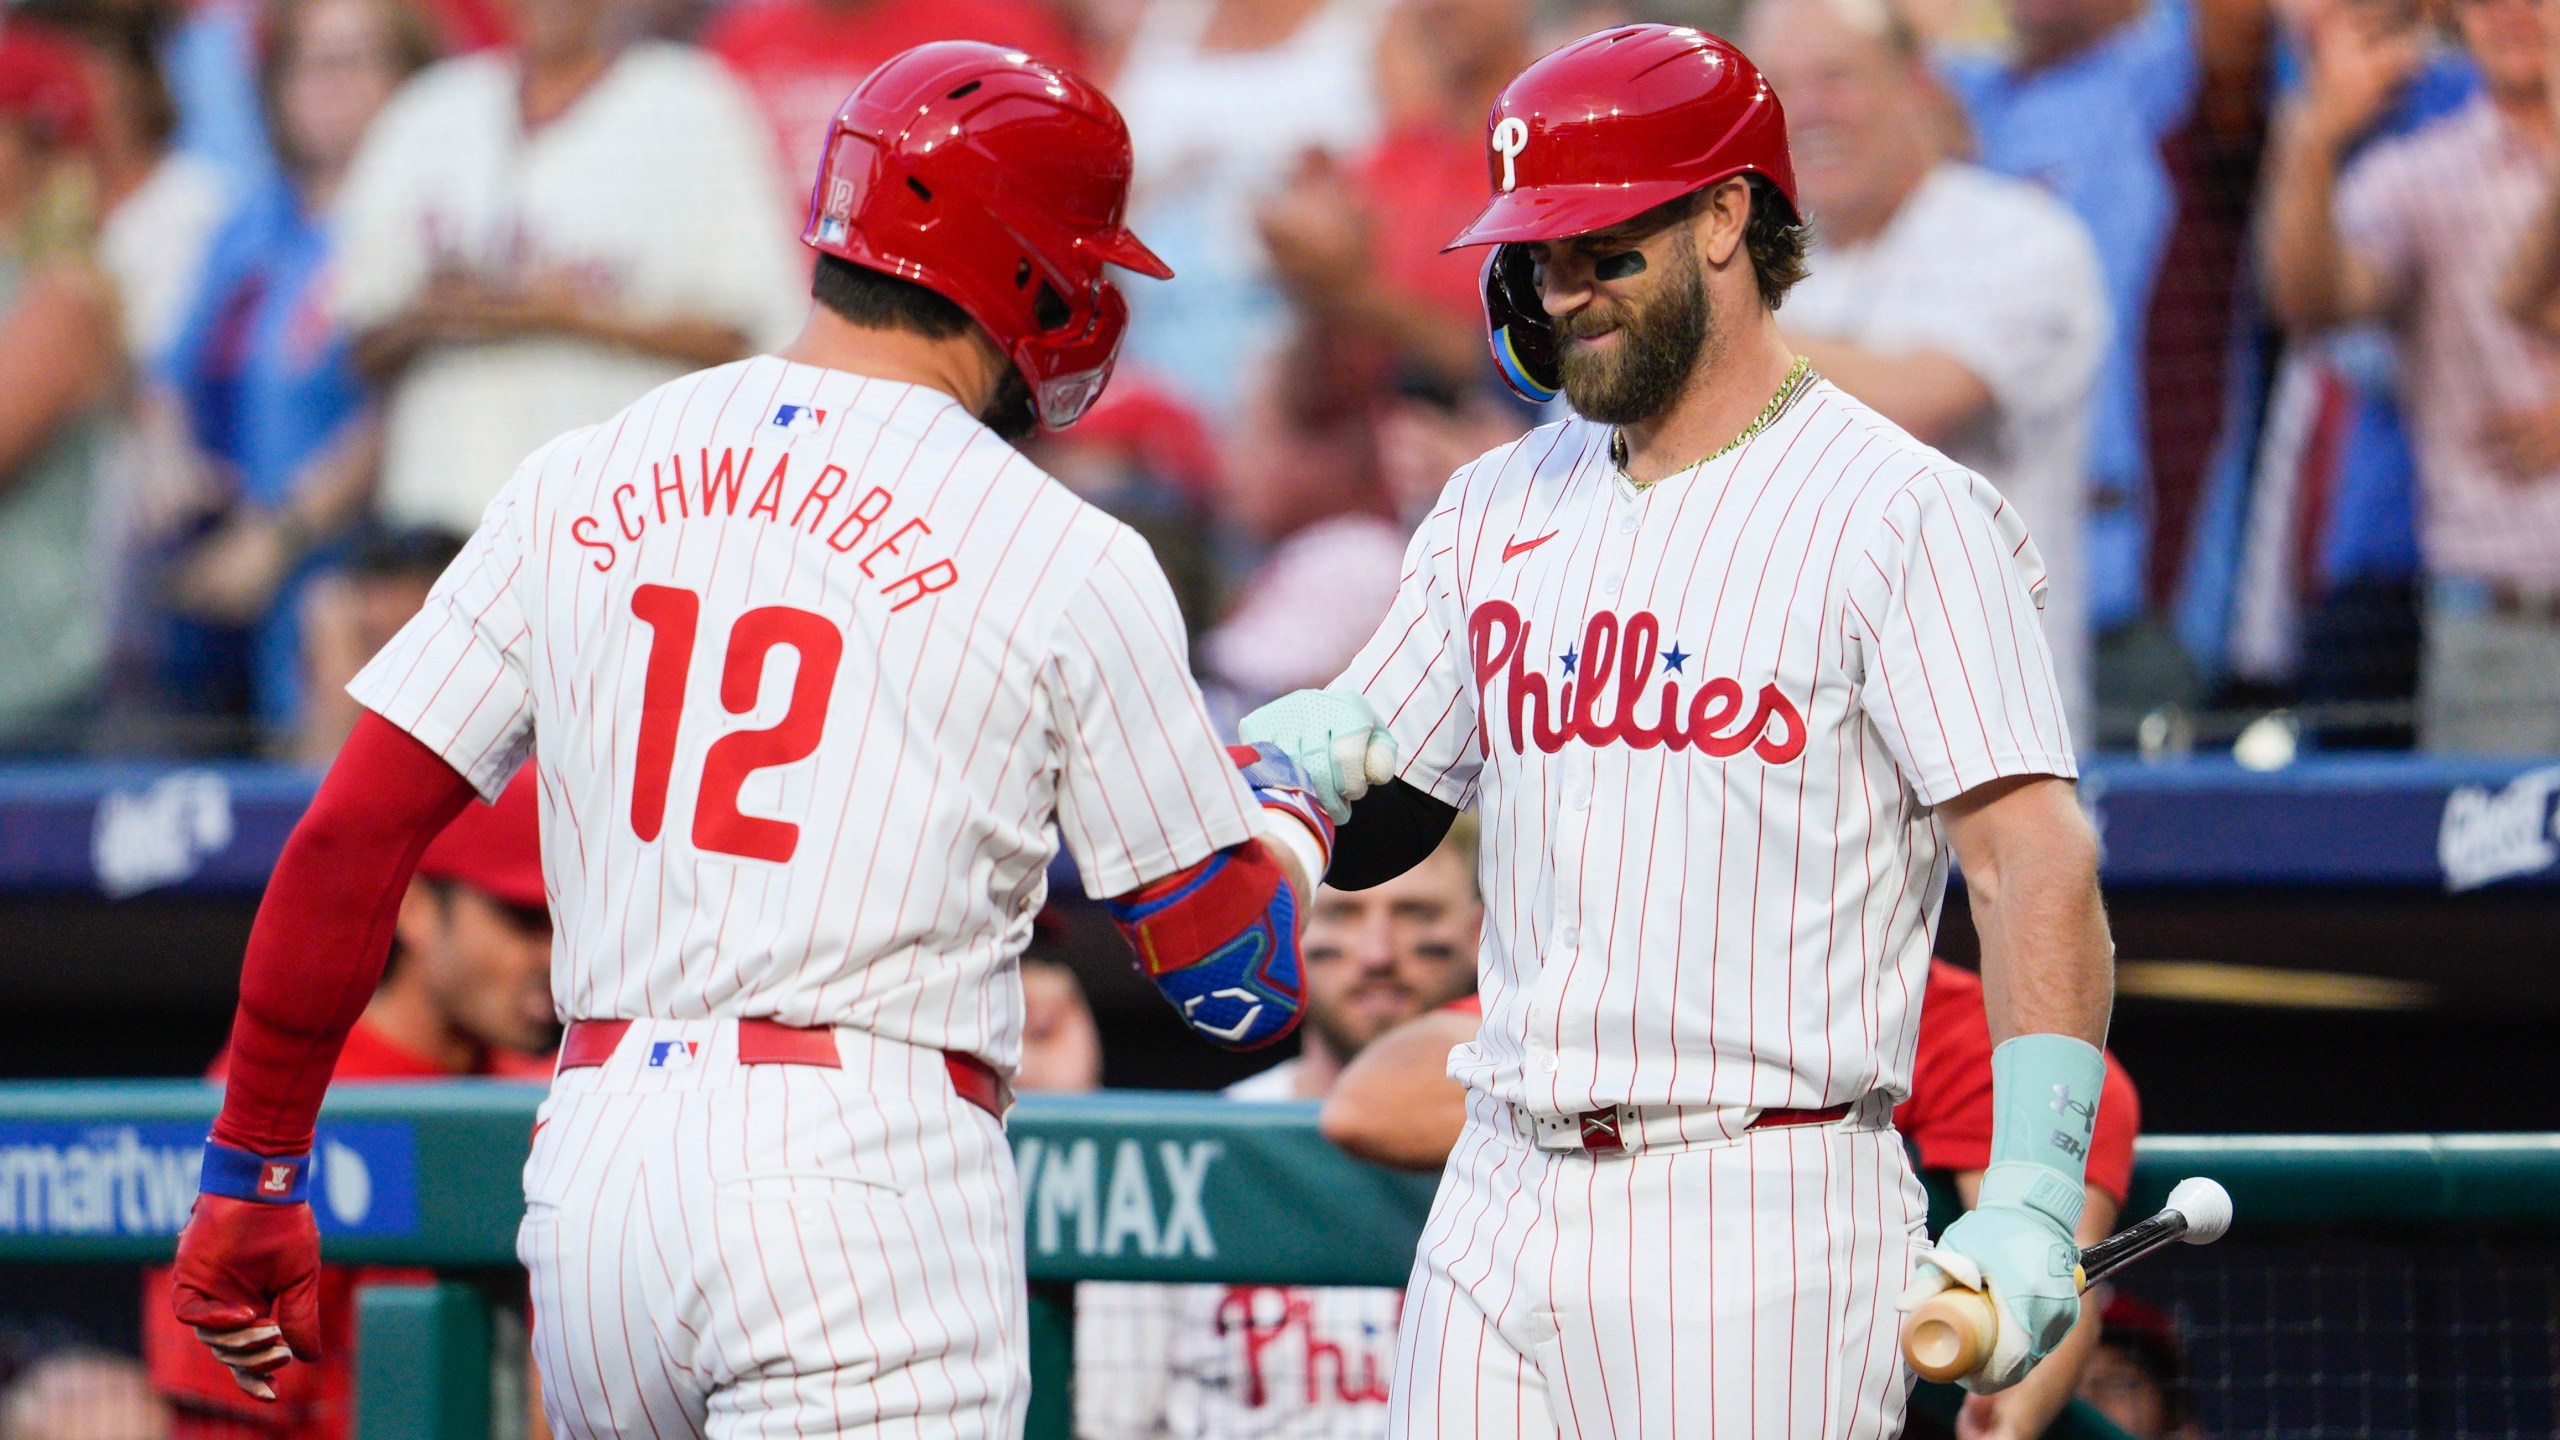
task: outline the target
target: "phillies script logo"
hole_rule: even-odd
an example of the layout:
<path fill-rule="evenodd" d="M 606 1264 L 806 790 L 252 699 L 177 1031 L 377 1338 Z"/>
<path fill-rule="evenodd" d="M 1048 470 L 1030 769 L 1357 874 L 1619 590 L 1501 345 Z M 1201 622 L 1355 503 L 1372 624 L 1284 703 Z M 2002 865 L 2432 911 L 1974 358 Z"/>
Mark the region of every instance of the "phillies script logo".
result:
<path fill-rule="evenodd" d="M 1660 650 L 1660 623 L 1650 611 L 1638 611 L 1622 623 L 1613 611 L 1592 614 L 1579 641 L 1557 657 L 1565 675 L 1551 698 L 1544 668 L 1530 669 L 1532 627 L 1508 601 L 1488 600 L 1469 616 L 1469 640 L 1479 712 L 1488 717 L 1479 728 L 1480 753 L 1490 754 L 1493 728 L 1485 697 L 1488 681 L 1505 676 L 1509 745 L 1516 755 L 1530 744 L 1551 755 L 1575 739 L 1594 747 L 1620 742 L 1636 749 L 1693 747 L 1720 760 L 1751 750 L 1773 765 L 1798 759 L 1808 738 L 1803 715 L 1775 684 L 1762 685 L 1746 721 L 1744 686 L 1734 678 L 1712 677 L 1684 696 L 1681 674 L 1689 658 L 1675 641 L 1669 651 Z M 1650 693 L 1655 698 L 1650 723 L 1637 712 Z M 1650 687 L 1657 674 L 1670 676 L 1657 692 Z"/>

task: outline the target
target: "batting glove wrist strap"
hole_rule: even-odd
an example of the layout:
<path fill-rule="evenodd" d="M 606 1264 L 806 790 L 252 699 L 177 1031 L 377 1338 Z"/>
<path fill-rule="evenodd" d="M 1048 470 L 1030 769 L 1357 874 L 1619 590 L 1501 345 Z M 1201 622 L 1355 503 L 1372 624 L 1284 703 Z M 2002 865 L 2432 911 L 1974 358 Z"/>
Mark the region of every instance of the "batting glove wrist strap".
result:
<path fill-rule="evenodd" d="M 2012 1182 L 2016 1203 L 2029 1204 L 2060 1221 L 2067 1235 L 2076 1228 L 2082 1202 L 2088 1156 L 2105 1071 L 2102 1051 L 2069 1035 L 2040 1033 L 2015 1036 L 1993 1051 L 1994 1128 L 1983 1204 L 1990 1205 L 1990 1176 L 2011 1165 L 2046 1173 L 2057 1183 L 2052 1186 L 2033 1185 L 2024 1177 Z"/>
<path fill-rule="evenodd" d="M 1322 808 L 1303 769 L 1274 744 L 1228 746 L 1229 755 L 1266 813 L 1260 836 L 1268 843 L 1280 845 L 1294 855 L 1311 881 L 1320 881 L 1329 867 L 1336 826 Z"/>
<path fill-rule="evenodd" d="M 280 1205 L 302 1204 L 306 1201 L 311 1154 L 264 1156 L 209 1140 L 206 1145 L 200 1180 L 201 1193 L 257 1203 Z"/>

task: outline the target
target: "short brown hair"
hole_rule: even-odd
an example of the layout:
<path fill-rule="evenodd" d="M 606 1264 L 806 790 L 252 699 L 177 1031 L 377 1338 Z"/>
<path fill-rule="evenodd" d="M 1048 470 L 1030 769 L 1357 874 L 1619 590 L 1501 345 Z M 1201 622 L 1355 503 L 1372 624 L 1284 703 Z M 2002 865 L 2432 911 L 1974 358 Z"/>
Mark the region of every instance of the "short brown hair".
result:
<path fill-rule="evenodd" d="M 1777 310 L 1792 287 L 1806 276 L 1811 230 L 1772 181 L 1757 172 L 1747 171 L 1737 178 L 1745 180 L 1751 201 L 1744 234 L 1744 248 L 1752 263 L 1759 295 L 1767 309 Z M 1629 225 L 1642 233 L 1693 219 L 1705 206 L 1707 195 L 1717 187 L 1710 185 L 1668 201 L 1636 217 Z"/>
<path fill-rule="evenodd" d="M 1762 300 L 1771 311 L 1777 310 L 1792 287 L 1806 277 L 1811 227 L 1801 219 L 1773 182 L 1755 172 L 1746 174 L 1751 201 L 1744 238 Z"/>

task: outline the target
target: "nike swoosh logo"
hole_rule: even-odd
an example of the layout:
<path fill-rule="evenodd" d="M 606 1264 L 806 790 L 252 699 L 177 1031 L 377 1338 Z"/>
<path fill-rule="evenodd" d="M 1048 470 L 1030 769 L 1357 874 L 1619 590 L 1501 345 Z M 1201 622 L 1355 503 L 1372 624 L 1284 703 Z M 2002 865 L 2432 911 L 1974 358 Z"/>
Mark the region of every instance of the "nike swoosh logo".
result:
<path fill-rule="evenodd" d="M 1507 562 L 1555 537 L 1558 532 L 1552 532 L 1526 541 L 1514 540 L 1507 543 L 1501 554 L 1501 561 Z"/>

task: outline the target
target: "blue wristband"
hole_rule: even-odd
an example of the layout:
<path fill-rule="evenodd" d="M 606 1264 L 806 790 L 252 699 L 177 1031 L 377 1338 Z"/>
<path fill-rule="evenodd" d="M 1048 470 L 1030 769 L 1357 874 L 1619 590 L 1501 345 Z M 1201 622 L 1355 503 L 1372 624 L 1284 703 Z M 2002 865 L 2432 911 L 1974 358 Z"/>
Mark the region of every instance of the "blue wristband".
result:
<path fill-rule="evenodd" d="M 260 1203 L 287 1205 L 306 1202 L 311 1154 L 285 1156 L 263 1156 L 207 1140 L 200 1180 L 201 1193 Z"/>

